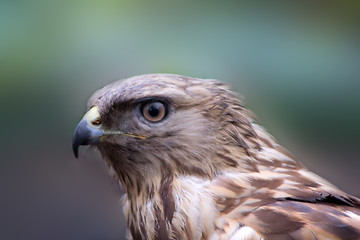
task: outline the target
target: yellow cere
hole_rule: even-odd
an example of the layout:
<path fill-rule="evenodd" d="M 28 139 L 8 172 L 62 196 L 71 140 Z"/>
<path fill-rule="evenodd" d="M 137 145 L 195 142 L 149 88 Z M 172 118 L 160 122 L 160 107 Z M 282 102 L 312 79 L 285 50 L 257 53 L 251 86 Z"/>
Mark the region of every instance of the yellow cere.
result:
<path fill-rule="evenodd" d="M 93 126 L 92 122 L 93 122 L 99 119 L 100 117 L 99 110 L 97 106 L 92 107 L 84 116 L 83 119 L 85 119 L 88 123 L 88 124 Z"/>

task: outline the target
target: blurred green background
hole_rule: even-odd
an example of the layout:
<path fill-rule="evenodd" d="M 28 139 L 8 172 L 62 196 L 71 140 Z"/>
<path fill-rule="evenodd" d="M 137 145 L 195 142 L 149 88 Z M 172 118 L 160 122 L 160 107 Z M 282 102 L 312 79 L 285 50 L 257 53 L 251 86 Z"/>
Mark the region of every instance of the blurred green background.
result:
<path fill-rule="evenodd" d="M 0 239 L 122 239 L 124 235 L 124 224 L 119 200 L 121 195 L 115 181 L 108 177 L 107 168 L 97 153 L 81 149 L 79 161 L 72 156 L 71 139 L 74 128 L 86 110 L 86 101 L 95 90 L 115 80 L 145 73 L 168 72 L 203 78 L 215 78 L 227 82 L 238 92 L 245 96 L 247 106 L 255 112 L 263 125 L 309 168 L 349 193 L 360 196 L 359 182 L 360 150 L 360 39 L 359 35 L 360 5 L 358 1 L 285 1 L 281 2 L 227 1 L 167 1 L 63 0 L 0 1 L 0 87 L 1 159 L 0 166 L 1 206 Z"/>

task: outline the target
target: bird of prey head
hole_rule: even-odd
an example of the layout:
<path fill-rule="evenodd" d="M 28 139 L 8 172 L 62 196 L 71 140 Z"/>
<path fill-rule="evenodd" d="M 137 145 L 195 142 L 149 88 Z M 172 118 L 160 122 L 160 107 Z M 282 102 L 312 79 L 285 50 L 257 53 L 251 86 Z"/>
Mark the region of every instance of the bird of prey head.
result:
<path fill-rule="evenodd" d="M 115 172 L 126 192 L 123 203 L 127 222 L 129 239 L 360 239 L 360 200 L 343 192 L 325 180 L 304 168 L 260 126 L 256 124 L 252 113 L 245 108 L 236 94 L 230 91 L 226 85 L 216 80 L 192 78 L 178 75 L 166 74 L 151 74 L 138 76 L 113 83 L 95 92 L 88 102 L 88 111 L 75 129 L 73 140 L 73 150 L 77 158 L 79 145 L 94 145 Z"/>

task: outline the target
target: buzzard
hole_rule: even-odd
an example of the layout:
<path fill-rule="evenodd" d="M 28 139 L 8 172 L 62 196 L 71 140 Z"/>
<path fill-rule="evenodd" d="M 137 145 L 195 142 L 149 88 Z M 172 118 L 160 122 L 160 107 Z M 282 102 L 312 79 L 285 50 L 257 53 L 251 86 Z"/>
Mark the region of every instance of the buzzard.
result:
<path fill-rule="evenodd" d="M 329 239 L 360 239 L 360 199 L 343 192 L 327 181 L 308 170 L 281 146 L 274 139 L 266 130 L 255 122 L 253 114 L 245 108 L 235 93 L 229 90 L 225 84 L 213 79 L 201 79 L 169 74 L 149 74 L 134 77 L 110 84 L 94 93 L 88 103 L 88 111 L 75 129 L 73 140 L 73 151 L 77 158 L 79 145 L 91 145 L 98 149 L 103 157 L 114 171 L 126 193 L 123 198 L 123 207 L 126 218 L 129 239 Z"/>

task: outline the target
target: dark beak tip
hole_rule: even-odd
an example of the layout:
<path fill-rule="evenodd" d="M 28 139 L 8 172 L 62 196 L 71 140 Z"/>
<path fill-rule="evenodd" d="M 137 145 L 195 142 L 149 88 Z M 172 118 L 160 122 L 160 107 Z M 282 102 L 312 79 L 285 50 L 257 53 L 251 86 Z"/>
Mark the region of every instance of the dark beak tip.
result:
<path fill-rule="evenodd" d="M 77 157 L 78 159 L 79 147 L 82 143 L 84 140 L 84 136 L 82 136 L 84 131 L 83 132 L 84 126 L 85 124 L 83 120 L 76 126 L 72 139 L 72 145 L 73 153 L 76 159 Z"/>
<path fill-rule="evenodd" d="M 72 147 L 73 153 L 76 159 L 78 158 L 78 154 L 79 146 L 78 142 L 76 141 L 75 134 L 73 137 Z"/>
<path fill-rule="evenodd" d="M 76 159 L 78 159 L 78 147 L 75 147 L 73 144 L 73 153 Z"/>
<path fill-rule="evenodd" d="M 100 142 L 100 138 L 104 132 L 100 129 L 96 129 L 91 127 L 90 128 L 86 120 L 82 119 L 79 123 L 75 129 L 72 140 L 72 145 L 73 151 L 75 158 L 78 158 L 79 152 L 79 146 L 82 145 L 89 145 Z"/>

